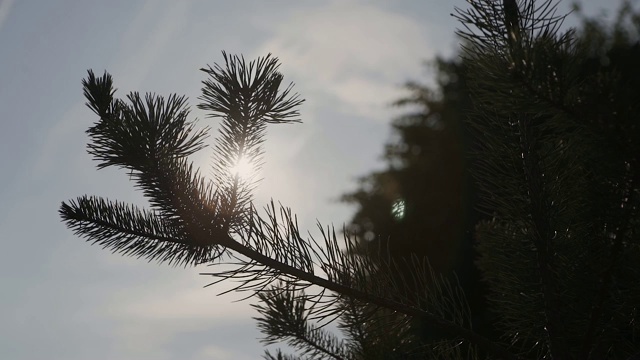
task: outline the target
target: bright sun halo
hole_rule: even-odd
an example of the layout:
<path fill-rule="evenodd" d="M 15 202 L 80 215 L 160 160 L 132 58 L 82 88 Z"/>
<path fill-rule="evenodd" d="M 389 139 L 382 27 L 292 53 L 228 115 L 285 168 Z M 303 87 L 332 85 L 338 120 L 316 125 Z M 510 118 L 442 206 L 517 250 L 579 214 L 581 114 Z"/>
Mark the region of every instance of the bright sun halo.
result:
<path fill-rule="evenodd" d="M 236 164 L 236 165 L 231 168 L 231 174 L 245 180 L 251 177 L 254 171 L 254 167 L 250 160 L 244 157 L 241 157 Z"/>

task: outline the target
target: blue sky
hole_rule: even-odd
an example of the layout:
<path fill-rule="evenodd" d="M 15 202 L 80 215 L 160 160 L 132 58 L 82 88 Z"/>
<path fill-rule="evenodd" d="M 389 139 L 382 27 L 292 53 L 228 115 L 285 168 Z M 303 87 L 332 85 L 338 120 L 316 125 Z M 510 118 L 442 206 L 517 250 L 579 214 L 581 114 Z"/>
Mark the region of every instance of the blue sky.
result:
<path fill-rule="evenodd" d="M 97 171 L 85 151 L 85 130 L 96 120 L 84 104 L 80 82 L 89 67 L 99 73 L 106 69 L 114 76 L 119 97 L 130 91 L 186 94 L 191 100 L 193 114 L 202 126 L 216 124 L 195 107 L 204 75 L 197 69 L 222 60 L 221 49 L 251 59 L 271 52 L 281 60 L 285 80 L 296 82 L 296 90 L 307 100 L 300 110 L 304 124 L 268 128 L 264 180 L 255 194 L 258 205 L 273 198 L 289 206 L 299 215 L 301 227 L 314 231 L 315 220 L 339 226 L 350 218 L 351 209 L 335 201 L 339 195 L 355 187 L 355 178 L 383 165 L 379 159 L 389 134 L 389 122 L 398 112 L 387 105 L 403 94 L 400 85 L 408 79 L 429 79 L 422 63 L 438 54 L 450 57 L 455 48 L 453 6 L 465 7 L 464 1 L 424 0 L 261 1 L 81 0 L 0 0 L 0 231 L 0 358 L 22 360 L 254 359 L 262 353 L 249 301 L 233 303 L 239 295 L 215 296 L 226 287 L 202 288 L 210 279 L 197 275 L 208 268 L 174 268 L 114 255 L 77 238 L 61 224 L 57 212 L 60 202 L 87 193 L 144 205 L 125 174 L 114 169 Z M 211 149 L 206 149 L 193 160 L 206 171 Z M 584 3 L 588 14 L 600 10 L 597 0 Z"/>

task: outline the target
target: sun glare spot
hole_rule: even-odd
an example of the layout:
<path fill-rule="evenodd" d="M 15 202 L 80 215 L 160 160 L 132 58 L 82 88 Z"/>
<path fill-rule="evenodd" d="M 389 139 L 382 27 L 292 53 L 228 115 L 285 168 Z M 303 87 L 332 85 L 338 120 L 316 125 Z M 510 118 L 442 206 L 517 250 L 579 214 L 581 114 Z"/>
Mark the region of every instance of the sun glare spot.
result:
<path fill-rule="evenodd" d="M 253 165 L 250 160 L 244 157 L 241 157 L 236 164 L 236 165 L 231 168 L 231 174 L 245 180 L 250 179 L 255 169 Z"/>

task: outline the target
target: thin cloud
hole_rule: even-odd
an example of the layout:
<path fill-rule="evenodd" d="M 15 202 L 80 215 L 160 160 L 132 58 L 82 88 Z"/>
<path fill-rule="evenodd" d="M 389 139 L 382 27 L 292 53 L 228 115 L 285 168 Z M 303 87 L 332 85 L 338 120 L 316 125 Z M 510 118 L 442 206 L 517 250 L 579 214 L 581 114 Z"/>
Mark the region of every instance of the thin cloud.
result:
<path fill-rule="evenodd" d="M 191 272 L 187 276 L 179 276 L 171 283 L 144 287 L 140 293 L 129 290 L 126 294 L 121 294 L 119 298 L 109 304 L 106 310 L 114 316 L 137 321 L 174 321 L 189 322 L 194 321 L 199 322 L 204 319 L 208 323 L 243 318 L 250 309 L 249 302 L 231 302 L 240 296 L 230 294 L 222 298 L 215 296 L 221 291 L 221 287 L 203 289 L 202 285 L 211 279 L 195 276 Z M 192 284 L 197 281 L 197 286 L 179 286 L 183 284 Z M 119 305 L 114 308 L 114 304 Z"/>
<path fill-rule="evenodd" d="M 14 2 L 14 0 L 2 0 L 0 3 L 0 30 L 1 30 L 4 23 L 8 17 L 9 14 L 12 6 Z"/>
<path fill-rule="evenodd" d="M 203 360 L 207 359 L 228 360 L 238 359 L 239 354 L 217 346 L 208 345 L 203 348 L 194 356 L 192 360 Z"/>
<path fill-rule="evenodd" d="M 328 100 L 337 100 L 346 113 L 378 119 L 387 119 L 388 109 L 381 114 L 387 105 L 399 95 L 398 84 L 420 72 L 420 59 L 430 58 L 433 54 L 425 25 L 401 14 L 389 12 L 371 5 L 352 1 L 348 2 L 334 2 L 324 6 L 292 12 L 287 20 L 283 21 L 275 30 L 272 38 L 261 47 L 261 53 L 274 52 L 281 60 L 285 71 L 294 75 L 300 83 L 308 84 L 314 93 L 321 94 Z"/>
<path fill-rule="evenodd" d="M 131 89 L 138 89 L 163 53 L 171 49 L 171 41 L 175 35 L 186 22 L 188 17 L 188 2 L 169 2 L 164 6 L 157 6 L 156 1 L 147 1 L 124 34 L 120 48 L 111 72 L 114 76 L 119 88 L 124 89 L 116 95 L 122 97 Z M 76 142 L 77 136 L 87 125 L 86 118 L 91 115 L 81 101 L 72 105 L 49 131 L 46 137 L 39 156 L 33 168 L 34 174 L 41 175 L 52 170 L 57 165 L 56 158 L 60 158 L 61 149 L 69 149 L 69 141 Z M 0 28 L 3 19 L 13 0 L 0 2 Z M 95 69 L 99 73 L 101 69 Z"/>
<path fill-rule="evenodd" d="M 175 35 L 187 24 L 190 2 L 184 1 L 166 1 L 161 5 L 153 0 L 148 0 L 133 20 L 130 26 L 124 33 L 118 54 L 123 54 L 116 61 L 113 72 L 114 76 L 118 74 L 120 86 L 124 89 L 138 89 L 159 62 L 164 52 L 171 51 Z"/>

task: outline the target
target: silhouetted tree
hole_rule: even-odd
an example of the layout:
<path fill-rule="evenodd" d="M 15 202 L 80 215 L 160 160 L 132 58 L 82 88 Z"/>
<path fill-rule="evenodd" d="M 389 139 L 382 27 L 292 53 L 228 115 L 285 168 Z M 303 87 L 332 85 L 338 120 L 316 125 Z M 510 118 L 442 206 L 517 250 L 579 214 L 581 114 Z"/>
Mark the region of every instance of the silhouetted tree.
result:
<path fill-rule="evenodd" d="M 399 261 L 388 252 L 372 252 L 346 233 L 340 242 L 334 231 L 322 227 L 322 240 L 303 238 L 291 210 L 271 204 L 259 212 L 250 200 L 255 178 L 239 173 L 239 165 L 262 165 L 262 145 L 267 124 L 297 122 L 300 101 L 288 86 L 282 91 L 277 59 L 268 56 L 246 63 L 242 57 L 224 55 L 225 64 L 203 69 L 209 77 L 204 83 L 200 107 L 223 121 L 214 154 L 216 177 L 203 179 L 187 158 L 203 148 L 207 132 L 189 120 L 185 97 L 130 94 L 127 101 L 115 98 L 112 77 L 89 74 L 83 83 L 88 105 L 100 118 L 90 129 L 88 150 L 100 167 L 123 167 L 150 202 L 150 210 L 89 195 L 61 204 L 60 213 L 67 226 L 88 240 L 116 252 L 173 264 L 230 263 L 236 267 L 207 274 L 238 283 L 234 290 L 248 291 L 259 299 L 257 323 L 267 342 L 287 341 L 309 358 L 361 359 L 420 358 L 529 358 L 578 359 L 623 358 L 639 352 L 637 308 L 640 298 L 637 231 L 638 177 L 636 120 L 640 106 L 632 90 L 640 84 L 633 60 L 640 59 L 638 44 L 615 42 L 608 51 L 597 53 L 570 32 L 561 34 L 550 1 L 510 3 L 487 0 L 471 3 L 471 8 L 456 15 L 467 29 L 459 33 L 466 41 L 463 60 L 474 106 L 469 123 L 476 132 L 476 175 L 483 207 L 490 219 L 478 225 L 480 267 L 491 289 L 490 297 L 503 337 L 495 340 L 474 330 L 467 300 L 456 282 L 433 272 L 427 263 L 416 256 Z M 397 220 L 411 215 L 413 205 L 400 198 L 392 204 Z M 422 340 L 412 329 L 416 323 L 427 324 L 442 337 Z M 341 339 L 317 325 L 337 319 L 345 337 Z M 298 358 L 277 353 L 266 358 Z M 455 165 L 451 173 L 463 171 L 463 165 Z M 453 214 L 465 213 L 453 204 Z M 421 229 L 434 233 L 428 224 Z"/>
<path fill-rule="evenodd" d="M 358 206 L 349 228 L 357 235 L 360 247 L 388 250 L 395 258 L 414 255 L 427 256 L 435 269 L 444 272 L 455 270 L 469 299 L 474 321 L 474 329 L 484 333 L 494 331 L 485 311 L 484 288 L 479 282 L 479 272 L 473 264 L 474 226 L 482 219 L 490 218 L 478 211 L 475 205 L 477 195 L 467 175 L 474 150 L 483 143 L 483 134 L 473 136 L 465 119 L 469 117 L 472 107 L 467 84 L 466 60 L 444 60 L 439 58 L 435 60 L 436 85 L 432 88 L 412 81 L 406 84 L 408 96 L 396 102 L 398 106 L 409 106 L 413 111 L 394 120 L 395 140 L 386 147 L 385 155 L 388 165 L 387 170 L 375 172 L 361 178 L 359 189 L 343 196 L 343 200 Z M 631 47 L 638 34 L 633 32 L 639 18 L 629 3 L 622 3 L 612 27 L 600 20 L 582 16 L 582 26 L 577 40 L 594 54 L 601 54 L 615 43 L 623 47 Z M 515 2 L 505 2 L 505 28 L 510 37 L 515 37 L 520 31 L 513 26 L 520 12 Z"/>
<path fill-rule="evenodd" d="M 480 207 L 492 219 L 479 223 L 477 231 L 480 269 L 491 290 L 489 298 L 501 331 L 519 354 L 532 358 L 575 359 L 621 359 L 639 351 L 637 307 L 640 302 L 640 287 L 636 280 L 640 270 L 637 208 L 639 204 L 638 121 L 640 110 L 636 90 L 640 84 L 639 18 L 634 14 L 629 21 L 629 5 L 612 30 L 602 27 L 600 33 L 604 41 L 594 41 L 595 27 L 580 36 L 571 31 L 560 34 L 559 27 L 563 20 L 547 2 L 519 4 L 517 23 L 496 10 L 495 2 L 474 3 L 470 11 L 458 11 L 457 17 L 469 26 L 458 33 L 469 43 L 462 52 L 468 67 L 469 86 L 475 107 L 469 123 L 477 133 L 476 158 L 473 172 L 480 189 Z M 505 6 L 515 6 L 515 0 L 504 0 Z"/>
<path fill-rule="evenodd" d="M 451 241 L 461 237 L 464 231 L 463 220 L 466 211 L 465 196 L 466 181 L 464 177 L 465 161 L 462 120 L 465 113 L 471 107 L 465 82 L 463 65 L 459 62 L 437 59 L 435 63 L 437 70 L 437 89 L 433 90 L 414 82 L 407 83 L 406 87 L 412 94 L 394 103 L 399 106 L 411 106 L 414 111 L 394 120 L 393 127 L 398 140 L 387 145 L 385 155 L 388 165 L 386 170 L 373 173 L 361 179 L 359 190 L 342 196 L 344 201 L 356 204 L 358 208 L 351 222 L 350 230 L 361 240 L 362 246 L 370 246 L 388 248 L 393 256 L 404 257 L 414 254 L 432 256 L 432 267 L 443 272 L 450 271 L 454 265 L 459 241 Z"/>
<path fill-rule="evenodd" d="M 412 81 L 404 85 L 409 95 L 395 102 L 394 105 L 410 109 L 408 113 L 395 119 L 392 124 L 395 134 L 394 141 L 386 145 L 385 153 L 388 169 L 372 173 L 360 179 L 359 189 L 343 196 L 343 201 L 357 205 L 357 209 L 349 225 L 349 229 L 358 239 L 359 247 L 374 253 L 380 248 L 397 260 L 413 256 L 427 257 L 433 270 L 451 278 L 454 273 L 468 297 L 475 329 L 486 334 L 491 331 L 485 315 L 485 295 L 477 268 L 473 264 L 475 253 L 473 246 L 474 228 L 482 215 L 473 206 L 475 194 L 469 174 L 468 155 L 472 139 L 464 120 L 472 107 L 467 85 L 465 65 L 461 61 L 438 58 L 432 63 L 436 76 L 436 84 L 433 88 Z M 438 335 L 425 324 L 417 327 L 426 336 Z"/>

